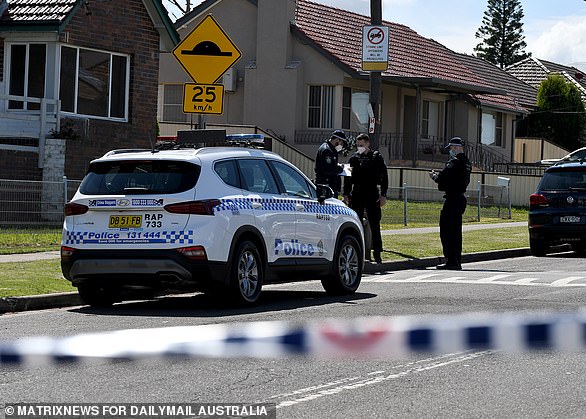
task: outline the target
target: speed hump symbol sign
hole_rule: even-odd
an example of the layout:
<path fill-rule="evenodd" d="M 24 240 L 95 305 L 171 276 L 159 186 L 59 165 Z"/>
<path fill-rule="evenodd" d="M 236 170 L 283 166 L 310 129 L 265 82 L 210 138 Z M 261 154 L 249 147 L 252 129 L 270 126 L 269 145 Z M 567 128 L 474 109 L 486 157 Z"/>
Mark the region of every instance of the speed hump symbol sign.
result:
<path fill-rule="evenodd" d="M 207 15 L 174 49 L 173 54 L 185 70 L 195 82 L 202 84 L 213 84 L 232 66 L 240 59 L 241 53 L 239 50 L 211 15 Z"/>
<path fill-rule="evenodd" d="M 217 84 L 202 84 L 186 83 L 184 86 L 184 92 L 183 109 L 184 113 L 223 114 L 223 106 L 224 86 Z"/>

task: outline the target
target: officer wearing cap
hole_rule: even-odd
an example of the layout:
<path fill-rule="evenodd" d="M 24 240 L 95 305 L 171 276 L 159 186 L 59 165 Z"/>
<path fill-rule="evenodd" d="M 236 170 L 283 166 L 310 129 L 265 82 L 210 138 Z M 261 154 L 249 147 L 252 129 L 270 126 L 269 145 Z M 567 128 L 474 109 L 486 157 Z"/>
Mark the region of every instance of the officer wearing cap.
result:
<path fill-rule="evenodd" d="M 443 170 L 438 173 L 434 170 L 429 172 L 430 177 L 438 184 L 438 189 L 445 192 L 444 199 L 444 204 L 440 214 L 440 237 L 446 262 L 437 266 L 436 269 L 461 270 L 462 238 L 462 217 L 467 204 L 465 193 L 470 180 L 470 175 L 472 167 L 470 162 L 464 153 L 464 141 L 459 137 L 453 137 L 445 148 L 449 150 L 450 158 Z"/>
<path fill-rule="evenodd" d="M 345 177 L 343 199 L 362 218 L 363 213 L 366 212 L 371 232 L 373 256 L 376 263 L 381 263 L 381 253 L 383 249 L 380 228 L 380 224 L 382 212 L 381 207 L 385 205 L 388 186 L 388 179 L 387 168 L 381 153 L 370 149 L 370 137 L 366 134 L 361 134 L 356 137 L 357 152 L 352 155 L 348 161 L 351 171 L 351 177 Z"/>
<path fill-rule="evenodd" d="M 324 142 L 319 148 L 317 153 L 315 165 L 316 180 L 316 184 L 324 184 L 330 186 L 337 198 L 341 188 L 341 181 L 339 175 L 343 170 L 343 166 L 338 163 L 338 154 L 344 147 L 347 143 L 347 139 L 343 130 L 335 130 L 332 134 L 329 139 Z"/>

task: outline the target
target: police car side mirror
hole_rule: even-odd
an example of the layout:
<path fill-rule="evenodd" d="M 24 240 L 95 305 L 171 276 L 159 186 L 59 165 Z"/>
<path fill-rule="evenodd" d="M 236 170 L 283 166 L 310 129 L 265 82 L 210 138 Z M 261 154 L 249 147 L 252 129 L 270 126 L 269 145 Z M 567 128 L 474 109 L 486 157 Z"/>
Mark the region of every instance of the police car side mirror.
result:
<path fill-rule="evenodd" d="M 334 193 L 332 189 L 328 186 L 319 184 L 320 185 L 316 185 L 316 191 L 319 204 L 323 204 L 325 200 L 334 197 Z"/>

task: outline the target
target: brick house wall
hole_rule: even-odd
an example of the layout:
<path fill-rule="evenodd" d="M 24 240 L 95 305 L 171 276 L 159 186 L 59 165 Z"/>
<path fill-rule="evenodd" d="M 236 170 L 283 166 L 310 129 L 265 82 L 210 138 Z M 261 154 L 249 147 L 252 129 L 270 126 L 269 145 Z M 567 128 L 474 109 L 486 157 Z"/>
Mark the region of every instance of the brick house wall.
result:
<path fill-rule="evenodd" d="M 90 3 L 90 14 L 86 14 L 86 9 L 81 7 L 63 30 L 68 33 L 68 45 L 97 49 L 112 52 L 130 54 L 129 118 L 128 122 L 118 122 L 89 118 L 71 118 L 62 120 L 62 125 L 69 122 L 80 139 L 67 140 L 65 170 L 65 175 L 71 179 L 81 179 L 86 171 L 89 161 L 114 148 L 125 148 L 148 147 L 156 135 L 157 90 L 159 62 L 159 34 L 155 28 L 141 0 L 129 0 L 127 1 L 95 2 Z"/>

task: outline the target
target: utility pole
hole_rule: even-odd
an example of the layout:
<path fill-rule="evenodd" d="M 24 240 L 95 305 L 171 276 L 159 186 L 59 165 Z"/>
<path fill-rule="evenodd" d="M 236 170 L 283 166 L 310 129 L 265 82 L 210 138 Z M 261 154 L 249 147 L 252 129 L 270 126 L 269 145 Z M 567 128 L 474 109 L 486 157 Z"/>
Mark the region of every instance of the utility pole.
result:
<path fill-rule="evenodd" d="M 380 71 L 370 71 L 370 91 L 369 100 L 373 110 L 375 121 L 374 132 L 370 137 L 372 146 L 376 150 L 380 148 L 379 139 L 381 131 L 381 107 L 382 95 L 381 91 L 382 87 L 382 76 Z M 371 26 L 378 26 L 382 25 L 382 7 L 381 0 L 370 0 L 371 22 Z"/>

